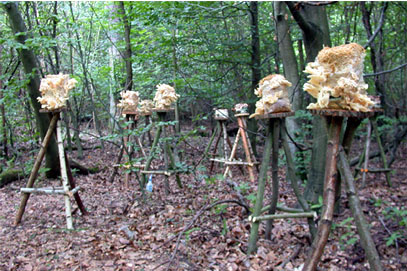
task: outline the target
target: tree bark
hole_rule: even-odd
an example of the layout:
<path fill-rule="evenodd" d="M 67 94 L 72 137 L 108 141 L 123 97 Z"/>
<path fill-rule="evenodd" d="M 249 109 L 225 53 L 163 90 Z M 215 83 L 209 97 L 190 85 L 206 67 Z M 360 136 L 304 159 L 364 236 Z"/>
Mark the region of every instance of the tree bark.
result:
<path fill-rule="evenodd" d="M 132 54 L 131 45 L 130 35 L 131 29 L 131 25 L 126 14 L 125 6 L 123 1 L 119 1 L 119 10 L 124 27 L 124 36 L 126 47 L 125 45 L 125 50 L 123 53 L 126 69 L 126 85 L 125 89 L 128 90 L 132 90 L 133 82 L 132 62 L 131 59 Z"/>
<path fill-rule="evenodd" d="M 261 70 L 260 47 L 260 38 L 258 22 L 258 3 L 257 1 L 250 2 L 250 7 L 249 11 L 250 15 L 251 39 L 251 46 L 252 50 L 251 55 L 251 59 L 252 79 L 251 88 L 248 94 L 249 106 L 249 112 L 255 112 L 255 105 L 256 97 L 254 91 L 258 84 L 261 79 Z M 257 124 L 255 118 L 253 118 L 248 121 L 248 131 L 257 131 Z M 255 155 L 257 154 L 256 147 L 256 137 L 254 133 L 250 133 L 249 136 L 251 144 L 253 151 Z"/>
<path fill-rule="evenodd" d="M 306 52 L 306 61 L 309 62 L 314 61 L 319 52 L 323 47 L 324 45 L 329 46 L 331 45 L 329 34 L 329 29 L 325 7 L 319 6 L 313 6 L 292 2 L 286 2 L 294 18 L 301 29 L 303 34 L 303 38 Z M 307 199 L 313 202 L 317 202 L 318 197 L 322 195 L 325 169 L 325 155 L 327 148 L 327 137 L 325 124 L 323 119 L 319 116 L 314 116 L 313 121 L 313 128 L 312 132 L 313 136 L 313 144 L 310 169 L 305 194 Z"/>
<path fill-rule="evenodd" d="M 39 89 L 40 85 L 40 79 L 37 68 L 35 55 L 31 49 L 19 49 L 18 51 L 26 74 L 31 77 L 28 84 L 28 91 L 32 107 L 33 106 L 37 129 L 39 130 L 42 139 L 43 139 L 48 129 L 50 122 L 49 116 L 46 114 L 40 114 L 39 109 L 40 111 L 41 106 L 37 99 L 40 95 Z M 27 30 L 20 12 L 17 3 L 9 2 L 3 5 L 3 7 L 8 15 L 10 24 L 12 29 L 15 34 L 20 33 L 16 38 L 19 43 L 24 44 L 27 38 L 26 34 Z M 50 178 L 60 176 L 57 144 L 54 137 L 52 137 L 46 152 L 46 162 L 45 167 L 51 169 L 45 174 Z"/>
<path fill-rule="evenodd" d="M 300 91 L 300 77 L 298 71 L 298 65 L 294 51 L 293 43 L 292 42 L 289 27 L 287 19 L 288 17 L 287 11 L 284 3 L 276 1 L 274 4 L 274 18 L 279 51 L 283 63 L 284 71 L 284 75 L 288 81 L 292 82 L 292 86 L 288 88 L 289 95 L 293 110 L 295 111 L 301 109 L 302 96 L 302 91 Z M 290 135 L 294 135 L 295 131 L 299 132 L 299 126 L 294 118 L 287 118 L 285 119 L 287 129 Z M 294 155 L 296 151 L 296 146 L 289 141 L 288 140 L 291 154 Z"/>
<path fill-rule="evenodd" d="M 366 44 L 370 46 L 371 59 L 370 58 L 374 73 L 384 71 L 384 61 L 383 57 L 384 55 L 384 45 L 382 35 L 382 30 L 380 27 L 378 30 L 378 34 L 381 38 L 378 42 L 374 42 L 374 37 L 375 37 L 373 33 L 370 19 L 371 11 L 367 9 L 365 2 L 360 2 L 360 5 L 362 13 L 362 18 L 363 24 L 365 28 L 369 42 Z M 386 74 L 379 74 L 374 77 L 376 90 L 379 95 L 381 100 L 381 104 L 386 111 L 388 109 L 386 100 L 385 85 L 386 78 Z M 384 16 L 388 6 L 388 2 L 383 2 L 381 19 L 384 20 Z M 373 2 L 369 5 L 376 5 Z"/>

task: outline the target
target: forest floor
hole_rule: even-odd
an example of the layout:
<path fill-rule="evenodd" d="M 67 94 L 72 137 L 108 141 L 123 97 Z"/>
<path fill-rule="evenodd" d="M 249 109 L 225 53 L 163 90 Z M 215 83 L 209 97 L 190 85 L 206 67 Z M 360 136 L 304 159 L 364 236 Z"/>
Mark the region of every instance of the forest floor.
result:
<path fill-rule="evenodd" d="M 14 182 L 0 189 L 0 270 L 44 271 L 49 270 L 214 270 L 299 270 L 306 257 L 309 246 L 309 230 L 305 219 L 275 220 L 271 240 L 264 240 L 264 222 L 260 228 L 257 255 L 245 256 L 250 230 L 250 224 L 244 208 L 232 202 L 239 200 L 239 194 L 250 198 L 256 192 L 256 184 L 250 183 L 249 178 L 238 170 L 233 170 L 233 181 L 241 187 L 239 193 L 214 173 L 222 173 L 220 166 L 215 167 L 213 176 L 181 175 L 183 189 L 178 189 L 174 177 L 170 177 L 171 193 L 165 194 L 163 177 L 153 176 L 154 189 L 143 201 L 137 179 L 132 175 L 129 189 L 123 189 L 124 174 L 120 171 L 113 183 L 108 182 L 119 152 L 117 146 L 107 144 L 104 150 L 92 147 L 99 145 L 94 139 L 84 143 L 89 149 L 85 151 L 85 158 L 80 162 L 89 167 L 98 167 L 103 170 L 95 174 L 85 176 L 75 175 L 76 183 L 81 186 L 80 196 L 90 214 L 84 217 L 75 208 L 74 219 L 74 231 L 65 230 L 64 201 L 62 196 L 31 195 L 21 224 L 13 226 L 14 218 L 20 203 L 21 194 L 16 188 L 25 186 L 27 179 Z M 407 251 L 406 236 L 401 236 L 391 245 L 386 245 L 389 236 L 397 231 L 406 233 L 406 226 L 400 228 L 394 219 L 382 213 L 386 210 L 404 207 L 407 200 L 407 144 L 403 143 L 399 149 L 392 176 L 393 188 L 387 186 L 384 174 L 368 174 L 365 188 L 358 190 L 365 216 L 371 226 L 371 232 L 386 270 L 407 270 Z M 369 270 L 368 264 L 361 247 L 354 222 L 350 220 L 351 214 L 346 196 L 342 189 L 340 214 L 335 216 L 334 226 L 320 263 L 321 270 Z M 181 144 L 185 161 L 190 164 L 199 160 L 208 142 L 208 138 L 189 138 L 187 144 Z M 280 158 L 280 203 L 295 208 L 296 200 L 291 188 L 285 180 L 285 163 Z M 58 186 L 61 181 L 41 178 L 39 186 Z M 228 199 L 232 201 L 207 210 L 207 206 L 215 201 Z M 354 154 L 360 153 L 362 142 L 355 141 Z M 267 201 L 272 190 L 269 181 L 265 196 Z M 381 167 L 379 160 L 372 160 L 372 166 Z M 68 156 L 76 158 L 76 152 L 71 152 Z M 210 163 L 205 160 L 204 164 L 208 169 Z"/>

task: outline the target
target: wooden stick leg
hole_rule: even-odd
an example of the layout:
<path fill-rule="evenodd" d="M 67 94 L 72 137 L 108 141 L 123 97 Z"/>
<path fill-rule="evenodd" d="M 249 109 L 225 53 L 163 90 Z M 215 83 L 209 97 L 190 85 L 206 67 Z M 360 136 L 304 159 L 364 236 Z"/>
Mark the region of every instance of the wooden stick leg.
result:
<path fill-rule="evenodd" d="M 339 147 L 340 135 L 343 119 L 343 117 L 333 117 L 330 126 L 328 138 L 328 143 L 326 159 L 325 179 L 324 183 L 323 204 L 323 210 L 320 223 L 318 227 L 317 235 L 313 242 L 308 256 L 303 268 L 303 271 L 315 271 L 319 262 L 328 239 L 332 223 L 335 203 L 335 196 L 337 169 L 336 165 Z"/>
<path fill-rule="evenodd" d="M 366 143 L 365 156 L 364 167 L 365 171 L 363 171 L 362 176 L 362 188 L 365 187 L 366 183 L 366 170 L 368 167 L 369 157 L 369 153 L 371 138 L 371 123 L 369 120 L 367 128 L 367 138 Z"/>
<path fill-rule="evenodd" d="M 68 193 L 70 190 L 69 184 L 68 183 L 68 179 L 66 165 L 65 155 L 62 136 L 61 127 L 59 121 L 57 124 L 57 138 L 59 155 L 61 171 L 61 175 L 63 187 L 65 193 L 64 197 L 65 205 L 65 211 L 67 224 L 67 228 L 69 229 L 73 229 L 73 223 L 71 206 L 70 199 Z"/>
<path fill-rule="evenodd" d="M 222 136 L 222 128 L 219 122 L 218 121 L 217 126 L 218 136 L 215 143 L 214 149 L 214 153 L 217 154 L 218 146 L 219 143 Z M 210 167 L 209 174 L 212 174 L 213 169 L 214 165 L 214 161 L 212 161 Z"/>
<path fill-rule="evenodd" d="M 388 165 L 386 156 L 381 140 L 378 130 L 377 123 L 375 118 L 371 118 L 371 122 L 373 131 L 374 131 L 377 142 L 379 147 L 380 153 L 382 160 L 383 166 L 386 170 L 388 167 Z M 386 180 L 390 188 L 391 186 L 392 188 L 392 184 L 390 175 L 390 171 L 386 171 L 388 172 L 385 172 Z"/>
<path fill-rule="evenodd" d="M 231 152 L 230 156 L 228 161 L 232 161 L 234 158 L 236 153 L 239 140 L 240 136 L 240 133 L 237 133 L 233 146 Z M 229 172 L 230 168 L 230 166 L 229 164 L 226 168 L 226 169 L 223 176 L 226 177 Z"/>
<path fill-rule="evenodd" d="M 155 153 L 162 130 L 162 126 L 158 126 L 157 129 L 157 131 L 153 142 L 151 148 L 149 155 L 146 162 L 144 170 L 147 171 L 150 169 L 150 166 L 153 159 L 155 155 Z M 145 187 L 145 186 L 147 183 L 147 175 L 143 173 L 142 174 L 142 186 L 141 188 L 143 192 Z"/>
<path fill-rule="evenodd" d="M 76 185 L 72 173 L 70 169 L 69 160 L 67 155 L 65 151 L 65 160 L 68 178 L 69 184 L 72 190 L 73 189 L 77 186 Z M 76 202 L 83 216 L 84 215 L 88 215 L 89 213 L 86 209 L 79 195 L 79 193 L 74 193 L 73 195 Z"/>
<path fill-rule="evenodd" d="M 35 180 L 37 177 L 40 166 L 43 159 L 45 155 L 46 151 L 47 148 L 51 138 L 55 130 L 56 125 L 59 118 L 59 114 L 54 114 L 50 122 L 50 125 L 44 138 L 42 144 L 41 148 L 38 155 L 36 159 L 32 170 L 28 181 L 26 187 L 28 188 L 32 188 Z M 14 225 L 18 225 L 21 221 L 22 217 L 25 211 L 26 205 L 30 195 L 29 193 L 23 193 L 19 209 L 16 216 Z"/>
<path fill-rule="evenodd" d="M 238 121 L 239 127 L 242 127 L 238 130 L 240 131 L 243 143 L 244 151 L 246 156 L 246 160 L 248 163 L 252 163 L 250 151 L 248 145 L 248 139 L 246 136 L 245 130 L 244 129 L 244 125 L 242 121 L 242 118 L 238 117 Z M 253 166 L 249 165 L 247 167 L 249 174 L 250 179 L 254 184 L 255 179 L 253 170 Z"/>
<path fill-rule="evenodd" d="M 341 175 L 345 181 L 346 185 L 347 193 L 351 209 L 357 228 L 360 238 L 362 246 L 365 252 L 370 266 L 370 270 L 377 271 L 383 270 L 379 255 L 376 249 L 376 245 L 374 243 L 369 231 L 369 226 L 365 219 L 361 205 L 358 197 L 351 170 L 345 153 L 343 149 L 339 152 L 339 168 Z"/>
<path fill-rule="evenodd" d="M 209 151 L 211 147 L 216 135 L 217 135 L 218 131 L 218 126 L 216 126 L 214 131 L 213 134 L 212 134 L 208 144 L 204 151 L 204 152 L 196 166 L 197 168 L 207 156 L 208 155 L 208 151 Z"/>
<path fill-rule="evenodd" d="M 223 155 L 226 162 L 227 159 L 227 138 L 228 140 L 226 125 L 224 121 L 222 121 L 221 128 L 222 126 L 223 136 L 223 148 L 224 152 Z"/>
<path fill-rule="evenodd" d="M 287 140 L 287 135 L 281 137 L 283 142 L 283 146 L 286 158 L 288 176 L 291 182 L 291 185 L 300 205 L 305 212 L 310 212 L 311 210 L 299 186 L 300 180 L 299 182 L 298 178 L 295 173 L 295 166 Z M 313 218 L 307 218 L 308 224 L 312 239 L 314 239 L 316 234 L 316 229 L 315 222 Z M 285 121 L 282 121 L 281 124 L 282 128 L 281 131 L 287 131 L 285 128 Z"/>
<path fill-rule="evenodd" d="M 276 211 L 277 204 L 279 196 L 279 191 L 278 168 L 278 153 L 279 149 L 280 127 L 280 119 L 273 119 L 273 132 L 272 155 L 272 193 L 270 206 L 269 215 L 274 215 Z M 267 220 L 266 227 L 265 238 L 271 240 L 271 235 L 273 220 Z"/>
<path fill-rule="evenodd" d="M 265 147 L 263 155 L 263 160 L 261 166 L 260 172 L 258 178 L 258 184 L 256 202 L 254 209 L 253 216 L 256 217 L 261 214 L 261 210 L 263 206 L 263 200 L 265 187 L 266 183 L 267 171 L 270 161 L 270 157 L 272 146 L 271 127 L 271 123 L 270 121 L 268 127 L 267 125 Z M 260 222 L 254 222 L 251 227 L 251 231 L 249 241 L 247 254 L 251 254 L 255 252 L 257 248 L 256 245 L 258 237 L 258 230 Z"/>

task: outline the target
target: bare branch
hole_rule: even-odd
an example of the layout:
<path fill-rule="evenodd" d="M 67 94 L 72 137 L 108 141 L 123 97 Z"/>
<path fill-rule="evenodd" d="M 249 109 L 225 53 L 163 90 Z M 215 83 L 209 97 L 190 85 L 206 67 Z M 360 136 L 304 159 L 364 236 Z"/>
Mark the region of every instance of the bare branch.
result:
<path fill-rule="evenodd" d="M 406 67 L 407 65 L 407 63 L 403 63 L 405 64 L 402 64 L 392 69 L 388 70 L 375 73 L 370 74 L 366 74 L 362 76 L 364 77 L 370 77 L 379 75 L 393 72 L 402 68 Z"/>
<path fill-rule="evenodd" d="M 370 37 L 368 41 L 364 46 L 365 49 L 371 44 L 377 35 L 380 31 L 384 23 L 385 13 L 386 10 L 388 6 L 388 2 L 385 2 L 383 7 L 382 10 L 378 26 L 374 32 Z"/>
<path fill-rule="evenodd" d="M 312 6 L 322 6 L 334 4 L 338 2 L 339 1 L 314 1 L 310 2 L 302 2 L 302 4 Z"/>

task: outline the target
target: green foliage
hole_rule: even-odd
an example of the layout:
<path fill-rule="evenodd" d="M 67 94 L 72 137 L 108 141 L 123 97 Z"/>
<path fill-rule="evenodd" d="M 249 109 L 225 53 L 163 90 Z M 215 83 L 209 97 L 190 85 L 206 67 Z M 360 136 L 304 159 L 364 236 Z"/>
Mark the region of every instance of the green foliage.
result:
<path fill-rule="evenodd" d="M 355 233 L 353 223 L 354 220 L 353 217 L 349 217 L 344 220 L 338 224 L 333 223 L 332 228 L 332 230 L 338 230 L 338 228 L 342 228 L 345 229 L 345 232 L 339 236 L 339 244 L 341 249 L 344 250 L 349 246 L 353 246 L 358 240 Z"/>
<path fill-rule="evenodd" d="M 390 221 L 396 225 L 396 230 L 390 234 L 391 235 L 386 238 L 386 244 L 387 246 L 394 245 L 397 241 L 397 239 L 403 239 L 406 243 L 407 239 L 407 210 L 405 207 L 387 206 L 383 211 L 383 215 L 384 215 L 386 219 Z"/>

